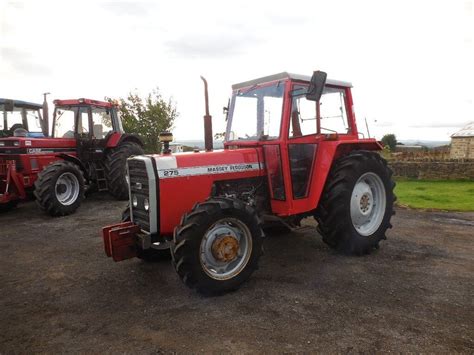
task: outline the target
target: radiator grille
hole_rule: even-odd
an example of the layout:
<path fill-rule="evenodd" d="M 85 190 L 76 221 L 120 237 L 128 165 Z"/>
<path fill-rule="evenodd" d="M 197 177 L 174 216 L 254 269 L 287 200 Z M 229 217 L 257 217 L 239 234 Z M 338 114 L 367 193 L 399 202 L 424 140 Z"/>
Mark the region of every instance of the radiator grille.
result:
<path fill-rule="evenodd" d="M 145 163 L 143 160 L 133 159 L 128 160 L 129 177 L 131 196 L 137 198 L 137 206 L 135 207 L 131 204 L 131 210 L 133 221 L 143 229 L 148 232 L 150 231 L 150 218 L 149 211 L 145 211 L 144 202 L 145 199 L 150 199 L 149 194 L 149 181 Z"/>

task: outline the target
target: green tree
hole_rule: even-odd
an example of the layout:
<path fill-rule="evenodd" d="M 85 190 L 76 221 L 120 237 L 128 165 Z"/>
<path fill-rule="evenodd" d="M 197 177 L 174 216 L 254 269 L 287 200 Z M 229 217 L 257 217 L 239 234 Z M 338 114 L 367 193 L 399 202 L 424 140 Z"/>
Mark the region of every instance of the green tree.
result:
<path fill-rule="evenodd" d="M 146 153 L 158 153 L 162 150 L 159 141 L 159 134 L 163 131 L 169 131 L 173 129 L 174 120 L 179 116 L 175 104 L 170 100 L 165 100 L 159 92 L 157 87 L 145 98 L 140 97 L 138 94 L 130 92 L 126 99 L 121 98 L 119 110 L 121 114 L 122 124 L 125 132 L 139 135 L 144 142 L 144 149 Z"/>
<path fill-rule="evenodd" d="M 383 136 L 381 140 L 384 145 L 384 146 L 388 146 L 390 149 L 390 151 L 394 151 L 397 144 L 397 140 L 395 134 L 387 134 Z"/>

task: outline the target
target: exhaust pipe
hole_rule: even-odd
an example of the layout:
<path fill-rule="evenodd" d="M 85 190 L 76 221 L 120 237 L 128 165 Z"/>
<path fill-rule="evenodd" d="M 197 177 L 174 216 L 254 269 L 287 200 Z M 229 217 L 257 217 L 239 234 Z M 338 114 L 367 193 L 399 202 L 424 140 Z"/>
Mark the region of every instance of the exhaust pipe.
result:
<path fill-rule="evenodd" d="M 51 94 L 48 91 L 47 93 L 43 93 L 44 98 L 43 105 L 43 110 L 42 129 L 43 133 L 45 137 L 49 137 L 49 109 L 47 101 L 47 95 Z"/>
<path fill-rule="evenodd" d="M 208 151 L 212 151 L 213 149 L 213 143 L 212 122 L 212 117 L 209 113 L 208 85 L 207 81 L 202 75 L 201 78 L 202 79 L 204 83 L 205 93 L 205 109 L 206 113 L 204 117 L 205 150 Z"/>

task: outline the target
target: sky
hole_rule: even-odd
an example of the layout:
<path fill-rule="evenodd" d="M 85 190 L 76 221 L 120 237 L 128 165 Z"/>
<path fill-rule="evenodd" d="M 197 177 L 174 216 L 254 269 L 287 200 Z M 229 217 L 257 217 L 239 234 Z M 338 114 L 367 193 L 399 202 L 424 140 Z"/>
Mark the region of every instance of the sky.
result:
<path fill-rule="evenodd" d="M 327 72 L 330 78 L 352 82 L 355 109 L 359 130 L 366 134 L 364 119 L 368 122 L 371 135 L 379 139 L 386 133 L 394 133 L 399 140 L 415 139 L 449 141 L 449 136 L 474 119 L 474 1 L 462 0 L 426 1 L 421 0 L 351 1 L 246 1 L 178 1 L 14 1 L 0 0 L 0 97 L 42 102 L 42 92 L 51 92 L 51 99 L 86 97 L 96 99 L 126 97 L 130 91 L 145 95 L 157 87 L 165 98 L 171 98 L 179 113 L 173 132 L 176 140 L 203 139 L 204 95 L 201 74 L 209 81 L 210 110 L 213 117 L 214 132 L 225 131 L 222 109 L 230 96 L 232 84 L 284 71 L 308 75 L 319 69 Z"/>

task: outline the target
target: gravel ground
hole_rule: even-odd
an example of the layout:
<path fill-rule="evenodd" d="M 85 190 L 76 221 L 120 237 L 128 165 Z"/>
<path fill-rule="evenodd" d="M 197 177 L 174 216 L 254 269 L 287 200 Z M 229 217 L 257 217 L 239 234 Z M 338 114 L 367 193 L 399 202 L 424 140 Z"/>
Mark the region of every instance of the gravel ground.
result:
<path fill-rule="evenodd" d="M 124 205 L 100 194 L 87 199 L 76 215 L 53 219 L 38 212 L 34 203 L 25 203 L 14 211 L 0 216 L 0 353 L 49 352 L 134 352 L 145 353 L 168 352 L 350 352 L 474 352 L 474 213 L 434 213 L 399 209 L 393 221 L 394 227 L 377 252 L 365 257 L 346 257 L 335 254 L 320 239 L 311 223 L 295 232 L 268 236 L 259 269 L 239 291 L 219 297 L 205 298 L 185 288 L 168 262 L 146 263 L 137 259 L 116 263 L 105 257 L 99 232 L 100 228 L 117 220 Z"/>

